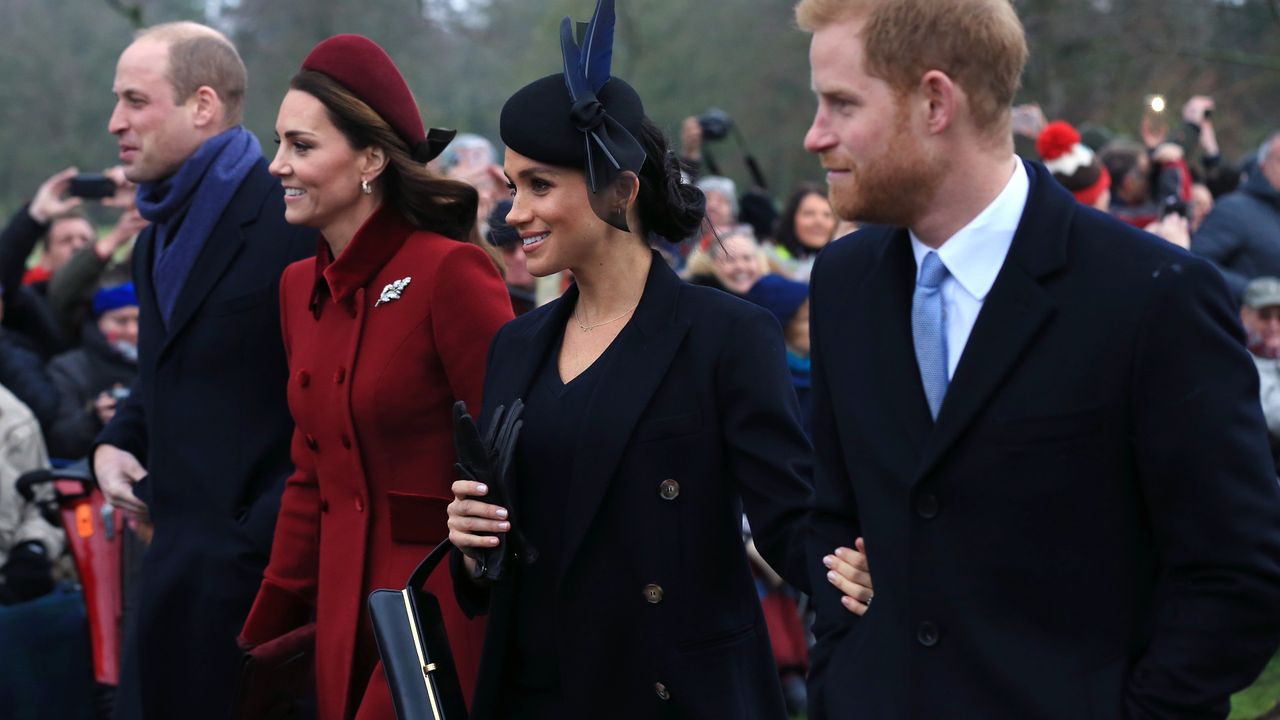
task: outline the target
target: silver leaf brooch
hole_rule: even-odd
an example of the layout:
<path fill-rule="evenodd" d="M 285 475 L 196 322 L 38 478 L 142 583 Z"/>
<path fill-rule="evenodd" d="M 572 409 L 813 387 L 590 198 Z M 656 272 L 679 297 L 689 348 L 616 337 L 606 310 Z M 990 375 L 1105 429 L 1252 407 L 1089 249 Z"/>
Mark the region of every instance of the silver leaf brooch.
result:
<path fill-rule="evenodd" d="M 396 300 L 400 298 L 404 289 L 411 283 L 411 277 L 406 277 L 387 284 L 382 290 L 379 298 L 375 304 L 375 307 Z"/>

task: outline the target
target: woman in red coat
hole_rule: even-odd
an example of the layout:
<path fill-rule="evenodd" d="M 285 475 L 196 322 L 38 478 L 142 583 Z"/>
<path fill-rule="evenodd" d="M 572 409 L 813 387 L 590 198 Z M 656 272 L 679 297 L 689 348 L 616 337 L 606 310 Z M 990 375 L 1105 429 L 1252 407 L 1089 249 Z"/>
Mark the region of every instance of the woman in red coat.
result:
<path fill-rule="evenodd" d="M 240 640 L 246 646 L 260 645 L 316 618 L 317 699 L 321 719 L 395 717 L 364 603 L 373 588 L 400 586 L 431 546 L 447 536 L 446 510 L 454 477 L 451 408 L 457 399 L 479 408 L 487 347 L 496 330 L 513 316 L 508 295 L 495 264 L 481 248 L 475 225 L 477 195 L 468 185 L 435 177 L 424 165 L 446 145 L 450 133 L 425 133 L 418 108 L 403 78 L 382 49 L 364 37 L 345 35 L 324 40 L 308 55 L 282 103 L 276 127 L 279 149 L 270 169 L 284 183 L 287 221 L 318 228 L 323 236 L 316 257 L 289 265 L 281 281 L 282 322 L 290 369 L 288 400 L 296 425 L 291 452 L 296 468 L 284 491 L 270 562 Z M 478 661 L 483 625 L 465 618 L 454 603 L 448 573 L 441 572 L 427 584 L 441 601 L 464 689 L 470 692 Z"/>

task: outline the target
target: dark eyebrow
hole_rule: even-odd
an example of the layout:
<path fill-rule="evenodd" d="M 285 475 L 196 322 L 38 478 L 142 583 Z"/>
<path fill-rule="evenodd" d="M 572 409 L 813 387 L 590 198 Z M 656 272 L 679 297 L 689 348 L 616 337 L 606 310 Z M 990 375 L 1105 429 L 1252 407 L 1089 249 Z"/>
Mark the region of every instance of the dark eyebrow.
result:
<path fill-rule="evenodd" d="M 561 174 L 560 171 L 549 166 L 534 166 L 523 169 L 518 173 L 518 177 L 525 178 L 535 175 L 543 175 L 555 177 Z"/>
<path fill-rule="evenodd" d="M 302 130 L 290 130 L 285 132 L 283 137 L 286 139 L 295 139 L 301 136 L 314 136 L 314 133 Z"/>

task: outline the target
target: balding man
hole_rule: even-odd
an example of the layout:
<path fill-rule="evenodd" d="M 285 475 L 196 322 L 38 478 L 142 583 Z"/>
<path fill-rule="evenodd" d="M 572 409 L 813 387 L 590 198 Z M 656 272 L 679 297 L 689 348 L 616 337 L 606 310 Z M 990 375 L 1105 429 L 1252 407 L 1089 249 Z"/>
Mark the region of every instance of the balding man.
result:
<path fill-rule="evenodd" d="M 1258 382 L 1225 286 L 1210 264 L 1076 201 L 1043 166 L 1014 156 L 1010 107 L 1027 54 L 1023 30 L 1009 0 L 804 0 L 797 7 L 798 24 L 813 33 L 810 56 L 818 109 L 804 145 L 822 158 L 836 214 L 871 226 L 823 250 L 811 277 L 811 310 L 815 478 L 812 557 L 817 642 L 810 677 L 810 718 L 997 720 L 1225 718 L 1230 694 L 1250 682 L 1276 650 L 1280 631 L 1280 499 L 1257 397 Z M 839 585 L 838 546 L 851 547 L 863 537 L 876 595 L 861 617 L 845 611 L 821 561 L 829 563 Z"/>
<path fill-rule="evenodd" d="M 140 306 L 139 379 L 131 395 L 99 437 L 93 455 L 94 474 L 112 503 L 154 523 L 154 534 L 141 571 L 136 620 L 127 639 L 117 706 L 117 718 L 228 718 L 241 656 L 234 641 L 252 602 L 268 557 L 280 495 L 288 472 L 291 425 L 285 393 L 288 372 L 278 322 L 278 279 L 285 265 L 314 252 L 315 236 L 285 224 L 282 186 L 270 176 L 257 139 L 240 125 L 246 80 L 244 67 L 233 45 L 217 31 L 192 23 L 174 23 L 143 30 L 119 58 L 113 88 L 117 101 L 109 123 L 127 179 L 138 184 L 137 206 L 150 225 L 139 238 L 132 260 Z"/>

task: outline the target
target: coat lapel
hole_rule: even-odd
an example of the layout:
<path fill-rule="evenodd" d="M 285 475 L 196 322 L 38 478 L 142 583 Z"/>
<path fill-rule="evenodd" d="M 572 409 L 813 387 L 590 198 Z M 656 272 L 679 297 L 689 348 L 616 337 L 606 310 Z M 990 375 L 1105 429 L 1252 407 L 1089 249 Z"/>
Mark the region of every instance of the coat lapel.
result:
<path fill-rule="evenodd" d="M 979 313 L 939 413 L 934 430 L 928 437 L 915 479 L 919 480 L 931 470 L 962 435 L 1043 325 L 1050 319 L 1056 307 L 1053 297 L 1040 285 L 1040 280 L 1065 266 L 1067 234 L 1076 208 L 1075 199 L 1059 186 L 1041 165 L 1026 163 L 1030 184 L 1028 200 L 1005 262 Z"/>
<path fill-rule="evenodd" d="M 892 408 L 893 417 L 909 442 L 907 458 L 917 458 L 932 423 L 916 363 L 911 332 L 910 314 L 915 278 L 915 263 L 906 229 L 893 230 L 887 239 L 878 265 L 862 286 L 862 293 L 854 306 L 860 309 L 869 320 L 870 332 L 865 334 L 854 332 L 842 333 L 842 338 L 865 345 L 853 350 L 873 357 L 872 373 L 865 379 L 869 396 L 876 398 L 868 407 Z M 908 477 L 914 466 L 913 462 L 903 474 Z M 866 343 L 865 338 L 875 338 L 874 343 Z"/>
<path fill-rule="evenodd" d="M 179 335 L 238 254 L 246 241 L 245 227 L 255 222 L 269 186 L 274 182 L 269 175 L 255 171 L 250 172 L 240 189 L 236 193 L 203 247 L 177 298 L 169 325 L 165 348 Z"/>
<path fill-rule="evenodd" d="M 682 283 L 660 256 L 654 254 L 644 293 L 633 320 L 634 326 L 623 331 L 615 341 L 621 345 L 609 350 L 614 354 L 607 372 L 602 375 L 584 413 L 584 422 L 577 441 L 571 477 L 573 491 L 569 494 L 565 528 L 564 561 L 559 571 L 565 571 L 587 532 L 616 472 L 618 464 L 629 443 L 635 427 L 669 368 L 689 328 L 689 322 L 675 316 Z"/>

